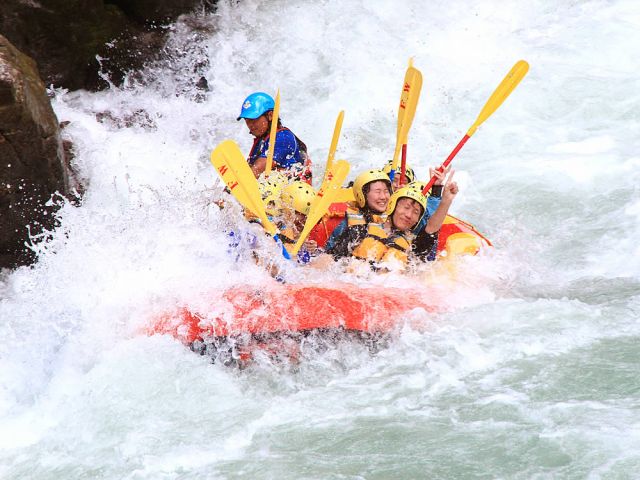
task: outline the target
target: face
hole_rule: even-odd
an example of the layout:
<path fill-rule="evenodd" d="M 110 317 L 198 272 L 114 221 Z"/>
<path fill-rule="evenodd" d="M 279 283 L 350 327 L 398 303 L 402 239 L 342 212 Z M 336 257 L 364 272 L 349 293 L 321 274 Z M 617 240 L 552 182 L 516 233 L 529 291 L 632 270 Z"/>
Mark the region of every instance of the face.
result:
<path fill-rule="evenodd" d="M 267 132 L 269 128 L 269 123 L 271 118 L 273 114 L 272 112 L 268 112 L 255 119 L 251 119 L 245 118 L 245 122 L 251 134 L 256 137 L 260 137 L 264 136 Z"/>
<path fill-rule="evenodd" d="M 307 217 L 307 216 L 301 213 L 295 211 L 295 215 L 294 226 L 298 232 L 301 232 L 304 228 Z"/>
<path fill-rule="evenodd" d="M 402 231 L 406 231 L 412 229 L 420 219 L 422 213 L 422 209 L 419 203 L 411 198 L 404 197 L 397 200 L 396 207 L 392 216 L 393 223 L 395 227 Z"/>
<path fill-rule="evenodd" d="M 385 212 L 390 198 L 390 194 L 387 183 L 383 181 L 374 181 L 369 186 L 369 190 L 366 196 L 366 205 L 372 210 L 379 213 Z"/>
<path fill-rule="evenodd" d="M 287 225 L 293 228 L 295 231 L 300 232 L 303 230 L 307 217 L 307 216 L 301 213 L 297 212 L 292 208 L 288 206 L 284 206 L 286 207 L 282 208 L 280 217 L 283 222 Z"/>

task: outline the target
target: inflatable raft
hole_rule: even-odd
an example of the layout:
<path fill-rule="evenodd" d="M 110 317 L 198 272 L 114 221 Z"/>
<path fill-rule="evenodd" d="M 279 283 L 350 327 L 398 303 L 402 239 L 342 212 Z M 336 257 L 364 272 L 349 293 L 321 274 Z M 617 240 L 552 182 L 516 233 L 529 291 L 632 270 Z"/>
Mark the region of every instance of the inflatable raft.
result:
<path fill-rule="evenodd" d="M 440 230 L 438 240 L 437 253 L 439 256 L 476 255 L 481 249 L 493 246 L 491 242 L 472 225 L 451 215 L 447 215 Z"/>
<path fill-rule="evenodd" d="M 257 351 L 268 352 L 271 357 L 285 356 L 290 359 L 298 357 L 300 341 L 319 333 L 324 337 L 339 338 L 356 336 L 359 340 L 365 340 L 372 348 L 415 308 L 432 314 L 442 309 L 443 302 L 433 291 L 415 286 L 405 288 L 391 288 L 384 286 L 365 286 L 347 283 L 326 285 L 311 284 L 303 285 L 282 284 L 274 281 L 265 285 L 237 285 L 227 290 L 211 292 L 204 307 L 183 306 L 163 313 L 153 320 L 147 334 L 169 334 L 196 351 L 227 363 L 246 364 Z M 452 216 L 448 216 L 440 232 L 438 252 L 441 257 L 453 257 L 466 254 L 474 255 L 492 244 L 471 225 Z"/>
<path fill-rule="evenodd" d="M 172 335 L 194 350 L 226 363 L 248 362 L 257 350 L 293 358 L 297 357 L 299 341 L 319 332 L 335 339 L 353 335 L 372 344 L 394 329 L 400 319 L 413 309 L 422 309 L 427 312 L 438 311 L 438 303 L 423 291 L 377 286 L 362 287 L 354 284 L 341 284 L 329 286 L 313 285 L 287 285 L 275 282 L 258 287 L 251 285 L 238 285 L 221 292 L 213 292 L 208 299 L 209 305 L 204 308 L 181 307 L 171 312 L 166 312 L 156 319 L 148 333 Z"/>

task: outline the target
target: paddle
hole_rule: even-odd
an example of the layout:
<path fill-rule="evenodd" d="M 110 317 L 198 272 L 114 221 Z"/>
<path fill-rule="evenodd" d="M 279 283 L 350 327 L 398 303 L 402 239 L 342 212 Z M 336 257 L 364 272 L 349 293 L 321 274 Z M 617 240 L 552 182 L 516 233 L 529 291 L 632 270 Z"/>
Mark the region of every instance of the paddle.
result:
<path fill-rule="evenodd" d="M 402 144 L 401 157 L 401 164 L 400 171 L 401 173 L 399 185 L 403 185 L 405 182 L 406 168 L 407 146 L 406 141 Z M 409 67 L 413 67 L 413 58 L 409 58 Z M 400 121 L 397 128 L 399 131 L 400 125 Z M 394 174 L 391 178 L 392 182 L 393 181 Z"/>
<path fill-rule="evenodd" d="M 400 180 L 399 184 L 400 186 L 404 185 L 405 181 L 406 171 L 406 165 L 407 149 L 407 145 L 406 143 L 402 145 L 401 164 L 400 172 L 401 172 Z"/>
<path fill-rule="evenodd" d="M 402 146 L 407 143 L 408 133 L 411 127 L 415 114 L 422 86 L 422 75 L 420 71 L 413 67 L 413 63 L 410 59 L 408 68 L 406 72 L 398 110 L 398 120 L 396 145 L 390 173 L 390 179 L 393 180 L 398 164 L 399 156 Z"/>
<path fill-rule="evenodd" d="M 442 165 L 437 169 L 442 172 L 450 163 L 467 141 L 476 131 L 481 124 L 489 118 L 513 91 L 529 70 L 529 65 L 525 60 L 520 60 L 515 64 L 496 89 L 482 109 L 476 120 Z M 423 195 L 427 195 L 428 191 L 432 187 L 436 180 L 436 176 L 432 176 L 430 180 L 422 190 Z"/>
<path fill-rule="evenodd" d="M 407 84 L 411 85 L 411 79 L 415 74 L 413 64 L 413 59 L 412 56 L 409 60 L 408 66 L 403 83 L 403 90 L 401 93 L 401 104 L 404 96 L 405 98 L 408 90 L 404 91 Z M 400 132 L 405 115 L 405 109 L 400 109 L 400 107 L 398 111 L 397 134 L 397 139 L 400 135 Z M 406 101 L 406 98 L 403 99 Z"/>
<path fill-rule="evenodd" d="M 290 255 L 295 256 L 310 233 L 313 228 L 323 216 L 340 191 L 342 185 L 348 174 L 350 167 L 349 163 L 344 160 L 338 160 L 332 164 L 332 169 L 326 173 L 325 178 L 312 203 L 302 231 Z"/>
<path fill-rule="evenodd" d="M 331 169 L 335 156 L 335 155 L 344 117 L 344 111 L 340 111 L 335 124 L 334 131 L 330 148 L 328 155 L 327 162 L 325 170 L 325 176 Z"/>
<path fill-rule="evenodd" d="M 271 172 L 272 168 L 274 151 L 279 115 L 280 99 L 280 93 L 278 88 L 275 100 L 275 104 L 274 108 L 271 122 L 271 126 L 269 138 L 269 145 L 267 155 L 265 171 L 265 177 L 268 177 Z"/>
<path fill-rule="evenodd" d="M 238 145 L 232 140 L 225 140 L 214 149 L 211 154 L 211 162 L 214 166 L 232 194 L 244 208 L 250 211 L 259 218 L 264 229 L 270 234 L 275 236 L 278 232 L 276 227 L 267 217 L 264 204 L 261 198 L 258 183 L 251 169 L 243 155 Z"/>

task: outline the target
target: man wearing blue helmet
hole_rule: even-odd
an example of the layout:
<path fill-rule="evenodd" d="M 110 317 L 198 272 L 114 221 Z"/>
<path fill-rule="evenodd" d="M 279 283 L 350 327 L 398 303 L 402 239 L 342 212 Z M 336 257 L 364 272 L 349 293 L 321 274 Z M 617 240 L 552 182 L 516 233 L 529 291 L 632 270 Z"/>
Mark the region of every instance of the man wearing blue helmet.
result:
<path fill-rule="evenodd" d="M 266 159 L 269 146 L 269 137 L 275 104 L 274 99 L 268 94 L 261 92 L 255 92 L 248 96 L 245 100 L 237 120 L 244 119 L 249 130 L 255 139 L 247 160 L 257 178 L 266 168 Z M 292 131 L 282 125 L 279 118 L 273 157 L 273 170 L 282 171 L 294 179 L 305 181 L 311 185 L 311 177 L 310 160 L 307 153 L 307 147 Z"/>

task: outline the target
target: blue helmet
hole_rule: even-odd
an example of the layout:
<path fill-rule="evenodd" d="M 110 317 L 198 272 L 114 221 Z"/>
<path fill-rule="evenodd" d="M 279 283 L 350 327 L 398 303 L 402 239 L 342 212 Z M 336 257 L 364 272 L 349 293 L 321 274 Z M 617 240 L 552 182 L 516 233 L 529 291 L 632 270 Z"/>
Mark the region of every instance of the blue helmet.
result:
<path fill-rule="evenodd" d="M 265 113 L 274 109 L 275 105 L 274 99 L 268 94 L 261 92 L 255 92 L 250 95 L 244 100 L 240 114 L 237 119 L 238 121 L 243 118 L 256 119 Z"/>

